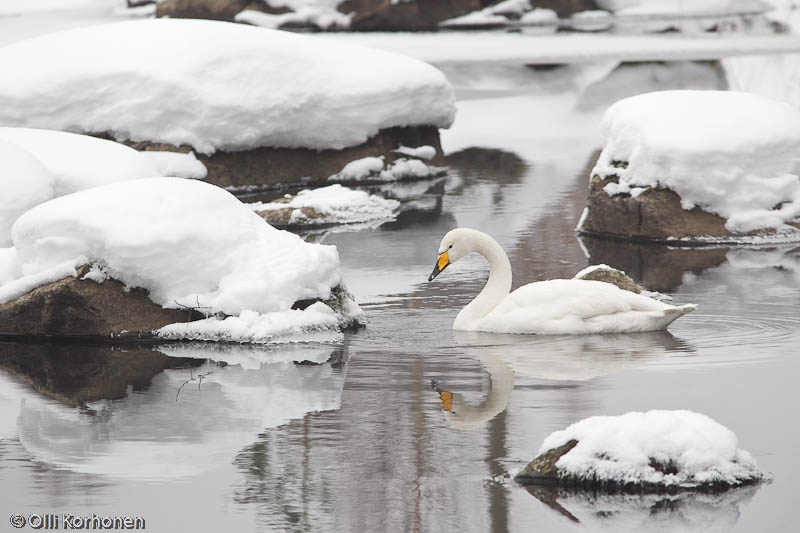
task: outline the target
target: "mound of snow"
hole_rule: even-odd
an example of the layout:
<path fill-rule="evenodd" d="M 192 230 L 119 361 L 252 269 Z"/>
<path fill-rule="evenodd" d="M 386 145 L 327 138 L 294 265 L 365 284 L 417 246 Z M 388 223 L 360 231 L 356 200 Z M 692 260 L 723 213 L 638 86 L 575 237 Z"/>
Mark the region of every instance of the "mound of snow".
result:
<path fill-rule="evenodd" d="M 60 131 L 23 128 L 0 127 L 0 139 L 17 144 L 35 156 L 52 175 L 55 180 L 53 196 L 60 196 L 89 188 L 119 181 L 163 176 L 147 156 L 134 149 L 118 143 L 89 136 Z"/>
<path fill-rule="evenodd" d="M 404 180 L 416 180 L 430 178 L 441 175 L 446 171 L 446 167 L 441 167 L 430 165 L 416 157 L 426 159 L 427 155 L 434 156 L 426 149 L 431 147 L 425 146 L 414 149 L 400 146 L 395 152 L 408 155 L 411 159 L 403 157 L 386 164 L 383 157 L 367 157 L 349 162 L 336 174 L 329 176 L 328 180 L 341 182 L 364 181 L 389 182 Z"/>
<path fill-rule="evenodd" d="M 290 312 L 292 305 L 299 300 L 330 298 L 333 288 L 342 282 L 338 254 L 335 247 L 306 243 L 296 235 L 273 228 L 228 192 L 203 182 L 173 178 L 151 178 L 107 185 L 51 200 L 28 211 L 17 220 L 12 229 L 14 252 L 1 254 L 0 273 L 16 270 L 21 276 L 0 286 L 0 302 L 6 302 L 29 290 L 41 279 L 47 280 L 67 269 L 75 276 L 74 266 L 93 263 L 105 275 L 119 280 L 128 286 L 148 289 L 151 300 L 165 308 L 197 307 L 210 314 L 219 313 L 248 316 L 278 313 L 302 314 L 307 311 Z M 299 317 L 303 330 L 335 327 L 326 316 L 318 323 Z M 318 307 L 311 311 L 323 315 Z"/>
<path fill-rule="evenodd" d="M 382 129 L 398 126 L 429 125 L 446 128 L 452 123 L 455 111 L 453 90 L 442 73 L 430 65 L 408 57 L 316 37 L 216 21 L 176 19 L 128 21 L 53 33 L 0 48 L 0 102 L 0 123 L 94 133 L 107 133 L 119 140 L 149 141 L 192 146 L 198 152 L 209 154 L 217 150 L 235 151 L 264 146 L 319 149 L 340 149 L 362 143 Z"/>
<path fill-rule="evenodd" d="M 312 190 L 303 190 L 287 201 L 279 201 L 267 203 L 258 202 L 248 205 L 257 212 L 293 209 L 291 224 L 324 224 L 357 223 L 381 219 L 391 218 L 400 206 L 399 201 L 386 199 L 368 193 L 364 191 L 350 189 L 337 184 Z M 311 208 L 319 216 L 315 218 L 309 218 L 302 212 L 302 208 Z"/>
<path fill-rule="evenodd" d="M 35 156 L 15 143 L 7 142 L 0 137 L 0 191 L 2 191 L 2 200 L 0 200 L 0 246 L 8 246 L 11 241 L 10 232 L 13 224 L 19 216 L 29 209 L 53 197 L 55 182 L 54 178 Z M 0 271 L 0 282 L 4 276 Z"/>
<path fill-rule="evenodd" d="M 619 184 L 611 183 L 605 189 L 608 194 L 639 194 L 641 188 L 652 187 L 668 188 L 680 195 L 683 207 L 687 210 L 697 206 L 726 218 L 726 228 L 734 234 L 766 229 L 790 231 L 786 224 L 800 215 L 800 111 L 787 104 L 746 93 L 717 91 L 664 91 L 639 95 L 619 101 L 608 109 L 603 120 L 604 148 L 591 174 L 603 177 L 619 175 Z"/>
<path fill-rule="evenodd" d="M 345 29 L 350 26 L 350 22 L 354 13 L 345 14 L 335 10 L 311 6 L 304 6 L 295 11 L 279 14 L 270 14 L 255 10 L 243 10 L 234 17 L 235 21 L 262 27 L 275 29 L 285 26 L 311 26 L 322 30 Z"/>
<path fill-rule="evenodd" d="M 683 410 L 675 411 L 652 410 L 647 412 L 631 412 L 618 416 L 595 416 L 580 421 L 552 434 L 543 441 L 539 454 L 560 447 L 574 439 L 579 443 L 557 461 L 556 466 L 560 476 L 570 476 L 602 482 L 631 483 L 643 483 L 690 488 L 702 485 L 724 484 L 733 486 L 763 478 L 764 474 L 759 470 L 753 457 L 747 452 L 737 448 L 738 440 L 733 432 L 705 415 Z"/>

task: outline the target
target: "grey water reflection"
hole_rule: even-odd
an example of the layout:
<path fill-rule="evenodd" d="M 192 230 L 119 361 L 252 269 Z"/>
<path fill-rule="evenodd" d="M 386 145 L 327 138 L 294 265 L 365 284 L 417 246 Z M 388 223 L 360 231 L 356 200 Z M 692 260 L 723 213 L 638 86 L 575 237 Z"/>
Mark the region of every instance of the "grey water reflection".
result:
<path fill-rule="evenodd" d="M 535 487 L 525 488 L 531 495 L 564 518 L 565 523 L 576 523 L 591 531 L 638 532 L 718 532 L 729 531 L 739 520 L 743 506 L 749 504 L 761 485 L 757 484 L 730 490 L 724 493 L 710 494 L 688 492 L 676 494 L 608 494 L 574 491 L 553 488 Z"/>
<path fill-rule="evenodd" d="M 119 349 L 110 346 L 44 345 L 4 343 L 0 345 L 0 393 L 8 416 L 2 434 L 16 437 L 26 452 L 43 464 L 77 473 L 150 480 L 194 476 L 222 465 L 269 427 L 275 427 L 313 412 L 339 408 L 344 378 L 341 347 L 318 345 L 284 347 L 280 349 L 248 346 L 195 344 Z"/>
<path fill-rule="evenodd" d="M 669 355 L 691 356 L 695 351 L 690 344 L 665 331 L 630 334 L 581 335 L 573 336 L 524 336 L 471 332 L 453 332 L 454 342 L 464 354 L 477 360 L 489 375 L 489 390 L 479 403 L 469 402 L 463 393 L 447 390 L 447 374 L 434 379 L 434 388 L 438 392 L 446 422 L 452 428 L 472 430 L 479 428 L 505 409 L 511 397 L 515 375 L 553 382 L 580 382 L 626 370 Z M 552 385 L 560 389 L 564 385 Z"/>

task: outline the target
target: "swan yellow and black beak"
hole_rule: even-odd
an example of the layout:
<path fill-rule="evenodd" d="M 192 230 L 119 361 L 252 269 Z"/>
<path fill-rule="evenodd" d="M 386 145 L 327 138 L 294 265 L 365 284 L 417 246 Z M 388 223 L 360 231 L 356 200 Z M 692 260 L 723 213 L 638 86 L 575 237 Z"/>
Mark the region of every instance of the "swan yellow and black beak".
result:
<path fill-rule="evenodd" d="M 429 282 L 438 276 L 450 263 L 448 252 L 449 251 L 445 251 L 438 255 L 437 261 L 431 274 L 428 279 Z"/>

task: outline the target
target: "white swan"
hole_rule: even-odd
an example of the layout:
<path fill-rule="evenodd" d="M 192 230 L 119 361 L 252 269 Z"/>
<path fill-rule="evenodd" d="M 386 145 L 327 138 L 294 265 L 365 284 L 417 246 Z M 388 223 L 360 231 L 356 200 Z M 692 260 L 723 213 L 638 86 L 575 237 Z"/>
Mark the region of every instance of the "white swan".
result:
<path fill-rule="evenodd" d="M 606 282 L 572 279 L 561 279 L 538 282 L 525 285 L 510 293 L 512 278 L 511 266 L 507 256 L 499 244 L 487 234 L 467 228 L 456 228 L 445 235 L 439 248 L 437 262 L 429 278 L 430 282 L 450 264 L 473 251 L 480 254 L 489 262 L 490 274 L 487 283 L 478 296 L 458 313 L 453 325 L 454 330 L 531 334 L 575 334 L 637 332 L 662 330 L 679 317 L 697 308 L 694 304 L 672 306 L 632 292 L 623 290 Z"/>

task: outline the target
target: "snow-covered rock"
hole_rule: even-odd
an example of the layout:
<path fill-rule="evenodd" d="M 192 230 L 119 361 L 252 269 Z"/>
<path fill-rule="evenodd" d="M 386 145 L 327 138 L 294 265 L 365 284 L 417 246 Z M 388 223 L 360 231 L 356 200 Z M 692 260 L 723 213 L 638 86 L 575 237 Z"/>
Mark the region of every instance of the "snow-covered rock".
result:
<path fill-rule="evenodd" d="M 187 145 L 204 154 L 268 147 L 335 149 L 359 145 L 385 128 L 425 125 L 446 128 L 452 123 L 455 111 L 453 90 L 442 73 L 432 66 L 407 57 L 315 37 L 215 21 L 166 19 L 128 21 L 59 32 L 0 47 L 0 101 L 0 124 L 108 134 L 116 139 Z"/>
<path fill-rule="evenodd" d="M 301 324 L 293 330 L 337 329 L 340 324 L 352 321 L 361 312 L 345 293 L 335 290 L 343 283 L 336 247 L 304 243 L 298 236 L 271 227 L 250 209 L 224 190 L 203 182 L 174 178 L 152 178 L 111 184 L 51 200 L 28 211 L 17 220 L 12 229 L 14 247 L 0 254 L 0 272 L 6 279 L 0 287 L 0 303 L 10 302 L 42 284 L 76 274 L 75 267 L 93 264 L 93 273 L 85 283 L 102 282 L 104 278 L 113 278 L 127 286 L 145 289 L 153 303 L 168 309 L 195 309 L 208 315 L 246 316 L 252 321 L 269 319 L 278 324 Z M 291 309 L 298 302 L 326 301 L 339 299 L 336 311 L 319 302 L 305 310 Z M 262 340 L 268 340 L 280 333 L 273 327 Z M 227 336 L 226 340 L 241 340 L 235 336 Z M 244 340 L 259 340 L 248 335 Z"/>
<path fill-rule="evenodd" d="M 339 30 L 348 28 L 353 14 L 344 14 L 332 9 L 328 9 L 311 6 L 303 6 L 294 11 L 278 14 L 272 14 L 250 9 L 244 10 L 234 16 L 234 21 L 262 27 L 275 29 L 285 27 L 310 27 L 321 30 Z"/>
<path fill-rule="evenodd" d="M 287 195 L 284 199 L 267 203 L 258 202 L 247 205 L 273 226 L 300 226 L 355 223 L 392 219 L 401 204 L 397 201 L 385 199 L 376 195 L 372 195 L 364 191 L 350 189 L 337 184 L 317 189 L 300 191 L 296 196 Z"/>
<path fill-rule="evenodd" d="M 626 98 L 610 107 L 603 119 L 604 148 L 592 172 L 592 188 L 587 214 L 578 230 L 643 239 L 662 240 L 679 238 L 701 240 L 792 240 L 800 238 L 800 233 L 794 226 L 800 217 L 800 111 L 789 105 L 746 93 L 718 91 L 663 91 Z"/>
<path fill-rule="evenodd" d="M 432 147 L 423 146 L 419 152 L 403 147 L 394 152 L 409 154 L 410 158 L 401 157 L 385 163 L 384 157 L 378 157 L 370 156 L 349 162 L 337 173 L 330 176 L 327 180 L 331 181 L 348 183 L 353 182 L 391 182 L 405 180 L 416 180 L 436 177 L 444 174 L 448 168 L 431 165 L 417 157 L 428 159 L 436 153 L 431 154 L 427 149 Z"/>
<path fill-rule="evenodd" d="M 547 437 L 542 444 L 537 458 L 516 477 L 518 481 L 528 483 L 556 482 L 563 486 L 601 489 L 647 491 L 713 490 L 729 488 L 762 480 L 765 476 L 750 453 L 738 448 L 738 439 L 732 431 L 705 415 L 685 410 L 674 411 L 653 410 L 645 412 L 631 412 L 617 416 L 595 416 L 580 421 Z"/>

